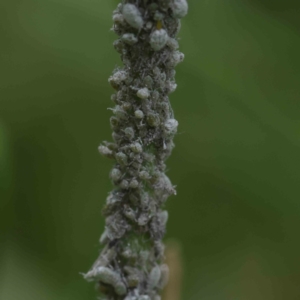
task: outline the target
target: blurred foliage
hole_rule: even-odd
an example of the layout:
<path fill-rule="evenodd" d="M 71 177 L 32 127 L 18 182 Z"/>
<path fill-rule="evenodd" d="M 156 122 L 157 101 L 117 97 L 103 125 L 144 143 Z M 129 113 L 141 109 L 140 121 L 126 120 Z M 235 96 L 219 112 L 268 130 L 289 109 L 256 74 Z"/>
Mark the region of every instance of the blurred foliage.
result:
<path fill-rule="evenodd" d="M 178 90 L 170 97 L 180 126 L 174 152 L 168 163 L 169 175 L 178 188 L 178 195 L 170 199 L 167 206 L 170 212 L 167 237 L 176 238 L 182 244 L 184 265 L 183 299 L 228 300 L 259 300 L 300 299 L 300 245 L 298 238 L 300 223 L 299 191 L 300 163 L 299 157 L 300 141 L 299 101 L 300 61 L 300 34 L 299 1 L 239 0 L 190 1 L 190 14 L 184 19 L 181 34 L 181 49 L 186 55 L 185 62 L 177 68 Z M 95 299 L 95 293 L 91 285 L 83 281 L 79 273 L 87 271 L 99 251 L 98 239 L 104 227 L 101 208 L 112 185 L 107 176 L 112 164 L 98 155 L 97 146 L 102 140 L 110 139 L 109 117 L 110 95 L 112 91 L 106 80 L 120 60 L 111 43 L 116 38 L 109 30 L 111 23 L 111 12 L 119 1 L 97 0 L 12 0 L 0 2 L 0 77 L 0 118 L 5 126 L 0 129 L 1 200 L 0 233 L 0 300 Z"/>
<path fill-rule="evenodd" d="M 0 120 L 0 191 L 4 193 L 8 190 L 11 184 L 11 163 L 9 146 L 7 130 Z M 0 201 L 0 205 L 4 205 L 4 201 Z M 4 198 L 3 198 L 5 200 L 9 200 Z"/>

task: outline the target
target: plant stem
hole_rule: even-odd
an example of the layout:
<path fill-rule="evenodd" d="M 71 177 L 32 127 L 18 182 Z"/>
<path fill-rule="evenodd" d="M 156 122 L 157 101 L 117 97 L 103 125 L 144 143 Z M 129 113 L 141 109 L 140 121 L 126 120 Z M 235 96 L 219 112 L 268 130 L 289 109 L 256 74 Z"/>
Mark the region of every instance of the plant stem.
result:
<path fill-rule="evenodd" d="M 110 119 L 114 142 L 105 142 L 99 146 L 100 153 L 116 162 L 109 176 L 116 187 L 108 196 L 103 212 L 106 219 L 106 228 L 99 242 L 105 246 L 88 274 L 83 275 L 87 280 L 96 281 L 107 300 L 160 300 L 159 293 L 166 283 L 168 276 L 168 268 L 164 263 L 164 246 L 162 242 L 168 217 L 168 212 L 162 209 L 168 197 L 177 193 L 165 173 L 165 162 L 174 147 L 173 138 L 177 131 L 178 122 L 174 118 L 168 95 L 176 89 L 174 67 L 185 58 L 178 48 L 176 37 L 180 27 L 180 20 L 187 12 L 187 4 L 185 0 L 124 0 L 113 13 L 113 30 L 119 37 L 114 43 L 114 47 L 120 54 L 124 67 L 115 69 L 108 81 L 116 91 L 111 98 L 115 105 L 112 109 L 113 115 Z"/>

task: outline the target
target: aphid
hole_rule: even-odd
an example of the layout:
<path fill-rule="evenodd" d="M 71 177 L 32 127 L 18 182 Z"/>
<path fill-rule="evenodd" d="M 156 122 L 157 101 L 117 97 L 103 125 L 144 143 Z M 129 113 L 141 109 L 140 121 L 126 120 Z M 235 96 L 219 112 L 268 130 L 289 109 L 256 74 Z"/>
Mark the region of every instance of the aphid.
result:
<path fill-rule="evenodd" d="M 158 8 L 158 4 L 156 3 L 152 3 L 148 5 L 149 12 L 150 11 L 154 11 L 153 12 L 157 10 Z"/>
<path fill-rule="evenodd" d="M 161 272 L 161 276 L 159 281 L 158 286 L 159 289 L 163 289 L 167 284 L 169 279 L 169 269 L 167 265 L 165 264 L 164 264 L 160 266 Z"/>
<path fill-rule="evenodd" d="M 144 153 L 144 158 L 147 162 L 151 162 L 152 163 L 155 159 L 155 155 L 151 153 Z"/>
<path fill-rule="evenodd" d="M 150 45 L 154 51 L 158 51 L 160 50 L 166 45 L 169 38 L 168 33 L 163 29 L 158 29 L 160 30 L 155 30 L 150 36 Z"/>
<path fill-rule="evenodd" d="M 112 215 L 111 215 L 106 218 L 106 224 L 107 236 L 108 236 L 110 240 L 118 239 L 122 237 L 124 235 L 128 228 L 128 224 L 124 218 L 120 213 L 116 213 Z"/>
<path fill-rule="evenodd" d="M 134 206 L 136 206 L 139 201 L 139 197 L 138 195 L 134 193 L 130 193 L 129 196 L 130 203 Z"/>
<path fill-rule="evenodd" d="M 149 206 L 150 200 L 149 194 L 147 193 L 143 193 L 141 196 L 140 200 L 141 206 L 143 210 L 147 210 Z"/>
<path fill-rule="evenodd" d="M 149 219 L 149 214 L 147 213 L 143 213 L 139 216 L 138 221 L 138 223 L 140 226 L 144 226 L 148 223 Z"/>
<path fill-rule="evenodd" d="M 122 54 L 124 49 L 124 44 L 121 39 L 118 39 L 114 41 L 113 44 L 113 45 L 115 49 L 118 53 Z"/>
<path fill-rule="evenodd" d="M 126 296 L 127 297 L 123 300 L 137 300 L 139 299 L 135 296 L 133 295 L 130 295 Z"/>
<path fill-rule="evenodd" d="M 148 88 L 141 88 L 143 89 L 139 89 L 137 93 L 137 96 L 141 99 L 146 99 L 150 96 L 150 92 L 149 92 Z"/>
<path fill-rule="evenodd" d="M 111 76 L 110 76 L 108 80 L 110 84 L 111 84 L 114 89 L 118 89 L 120 87 L 121 83 L 127 79 L 128 75 L 126 71 L 120 70 L 118 71 L 117 71 Z"/>
<path fill-rule="evenodd" d="M 109 158 L 113 158 L 113 151 L 110 150 L 107 146 L 101 145 L 98 148 L 98 150 L 100 153 L 101 154 L 104 156 L 105 156 Z"/>
<path fill-rule="evenodd" d="M 143 295 L 139 296 L 138 300 L 151 300 L 151 298 L 147 295 Z"/>
<path fill-rule="evenodd" d="M 117 194 L 113 193 L 110 193 L 106 199 L 106 204 L 110 205 L 114 204 L 121 201 L 120 200 L 120 199 Z"/>
<path fill-rule="evenodd" d="M 120 25 L 124 24 L 124 18 L 122 14 L 120 13 L 117 13 L 113 14 L 113 22 L 116 24 L 120 24 Z"/>
<path fill-rule="evenodd" d="M 166 73 L 165 72 L 161 72 L 160 74 L 160 78 L 164 83 L 167 77 Z"/>
<path fill-rule="evenodd" d="M 146 180 L 150 178 L 150 176 L 148 172 L 146 171 L 141 171 L 140 173 L 139 171 L 139 176 L 142 180 Z"/>
<path fill-rule="evenodd" d="M 115 132 L 113 132 L 112 135 L 112 137 L 115 142 L 119 142 L 122 138 L 123 137 Z"/>
<path fill-rule="evenodd" d="M 153 80 L 151 76 L 148 75 L 144 78 L 143 83 L 144 83 L 146 87 L 151 89 L 153 84 Z"/>
<path fill-rule="evenodd" d="M 164 254 L 165 247 L 163 243 L 162 242 L 158 240 L 159 241 L 155 241 L 154 244 L 154 249 L 156 257 L 162 257 Z"/>
<path fill-rule="evenodd" d="M 110 178 L 115 182 L 116 182 L 121 178 L 122 174 L 120 170 L 115 168 L 113 168 L 110 173 Z"/>
<path fill-rule="evenodd" d="M 113 12 L 113 14 L 120 13 L 122 10 L 123 5 L 120 3 L 119 3 L 116 8 Z"/>
<path fill-rule="evenodd" d="M 117 117 L 113 116 L 111 117 L 110 118 L 110 124 L 112 128 L 113 129 L 117 129 L 119 124 L 119 121 Z"/>
<path fill-rule="evenodd" d="M 117 93 L 117 100 L 120 101 L 123 99 L 123 91 L 121 90 L 120 89 Z"/>
<path fill-rule="evenodd" d="M 128 287 L 132 288 L 137 286 L 139 284 L 140 278 L 139 276 L 135 274 L 136 275 L 131 275 L 127 276 L 126 280 L 127 282 Z"/>
<path fill-rule="evenodd" d="M 155 101 L 157 101 L 159 99 L 160 95 L 158 91 L 153 91 L 152 95 L 152 99 Z"/>
<path fill-rule="evenodd" d="M 151 182 L 154 183 L 158 181 L 161 176 L 161 172 L 157 170 L 156 170 L 152 172 L 152 178 Z"/>
<path fill-rule="evenodd" d="M 124 66 L 130 68 L 131 64 L 132 63 L 128 57 L 124 56 L 123 55 L 123 60 L 122 58 Z M 134 79 L 130 77 L 126 77 L 128 78 L 123 82 L 127 85 L 129 85 L 133 80 Z M 122 52 L 126 55 L 128 52 L 129 51 L 125 50 Z"/>
<path fill-rule="evenodd" d="M 159 266 L 154 266 L 156 267 L 153 267 L 148 277 L 147 286 L 148 290 L 150 291 L 157 286 L 161 276 L 161 270 Z"/>
<path fill-rule="evenodd" d="M 134 131 L 135 130 L 131 127 L 126 127 L 128 128 L 125 128 L 124 132 L 127 138 L 129 139 L 133 139 L 135 134 Z"/>
<path fill-rule="evenodd" d="M 120 275 L 114 271 L 106 267 L 99 267 L 93 269 L 86 274 L 84 276 L 85 279 L 90 280 L 99 280 L 104 283 L 112 286 L 117 294 L 121 296 L 127 293 L 127 289 L 125 285 L 121 279 Z"/>
<path fill-rule="evenodd" d="M 167 142 L 164 142 L 164 146 L 163 146 L 165 151 L 165 155 L 166 155 L 170 154 L 175 145 L 174 144 L 172 140 L 168 140 Z"/>
<path fill-rule="evenodd" d="M 133 86 L 132 86 L 135 91 L 139 85 L 140 87 L 141 82 L 141 78 L 135 78 L 133 81 Z"/>
<path fill-rule="evenodd" d="M 115 156 L 116 159 L 119 164 L 125 166 L 128 164 L 128 160 L 127 155 L 122 152 L 118 152 Z"/>
<path fill-rule="evenodd" d="M 173 38 L 169 38 L 167 42 L 167 45 L 173 50 L 177 50 L 179 48 L 179 44 L 177 40 Z"/>
<path fill-rule="evenodd" d="M 139 258 L 141 262 L 141 265 L 144 265 L 148 259 L 150 254 L 149 251 L 143 250 L 144 251 L 140 251 L 139 254 Z"/>
<path fill-rule="evenodd" d="M 100 245 L 101 244 L 105 244 L 109 242 L 109 238 L 107 234 L 107 233 L 106 229 L 101 236 L 99 240 Z"/>
<path fill-rule="evenodd" d="M 138 162 L 134 162 L 133 161 L 132 166 L 135 170 L 137 170 L 141 169 L 142 164 Z M 137 173 L 132 174 L 135 176 L 136 174 Z"/>
<path fill-rule="evenodd" d="M 166 84 L 166 88 L 168 89 L 168 93 L 172 93 L 176 90 L 177 86 L 177 84 L 175 82 L 171 81 L 167 81 Z"/>
<path fill-rule="evenodd" d="M 147 135 L 148 131 L 144 123 L 141 127 L 140 125 L 139 131 L 139 135 L 142 139 L 143 138 Z"/>
<path fill-rule="evenodd" d="M 112 94 L 111 96 L 111 100 L 115 103 L 117 102 L 117 95 L 116 94 Z"/>
<path fill-rule="evenodd" d="M 169 3 L 170 5 L 171 0 L 161 0 L 159 1 L 160 5 L 160 9 L 164 11 L 166 11 L 169 7 Z"/>
<path fill-rule="evenodd" d="M 158 115 L 153 113 L 149 113 L 147 117 L 147 121 L 148 125 L 152 127 L 156 127 L 160 124 L 160 120 Z"/>
<path fill-rule="evenodd" d="M 175 18 L 182 18 L 187 14 L 188 10 L 188 5 L 186 0 L 173 0 L 173 3 L 171 4 L 172 14 Z"/>
<path fill-rule="evenodd" d="M 139 184 L 139 182 L 135 179 L 131 180 L 131 181 L 129 185 L 130 188 L 134 189 L 138 188 Z"/>
<path fill-rule="evenodd" d="M 165 232 L 165 227 L 168 217 L 168 212 L 166 211 L 160 211 L 153 217 L 150 226 L 151 230 L 150 231 L 151 236 L 155 239 L 161 239 L 163 236 Z"/>
<path fill-rule="evenodd" d="M 176 70 L 174 69 L 173 68 L 170 72 L 170 77 L 173 78 L 174 78 L 176 74 Z"/>
<path fill-rule="evenodd" d="M 141 119 L 145 116 L 144 115 L 143 111 L 139 110 L 136 110 L 134 113 L 134 114 L 137 119 Z"/>
<path fill-rule="evenodd" d="M 129 266 L 125 266 L 124 269 L 124 271 L 129 275 L 126 277 L 128 286 L 132 288 L 137 286 L 140 280 L 140 277 L 139 270 L 135 268 Z"/>
<path fill-rule="evenodd" d="M 132 144 L 131 143 L 130 148 L 131 150 L 136 153 L 140 153 L 144 150 L 143 149 L 140 143 L 136 142 Z"/>
<path fill-rule="evenodd" d="M 165 15 L 165 14 L 159 11 L 156 11 L 153 17 L 154 20 L 156 21 L 160 21 L 164 19 Z"/>
<path fill-rule="evenodd" d="M 173 134 L 175 134 L 177 132 L 178 122 L 176 119 L 169 119 L 165 122 L 164 127 L 165 131 L 168 135 Z"/>
<path fill-rule="evenodd" d="M 120 184 L 120 187 L 123 189 L 128 189 L 129 185 L 129 182 L 126 180 L 122 180 Z"/>
<path fill-rule="evenodd" d="M 122 108 L 127 111 L 131 109 L 132 107 L 131 103 L 126 102 L 122 104 Z"/>
<path fill-rule="evenodd" d="M 159 222 L 161 226 L 165 227 L 166 224 L 168 220 L 168 211 L 166 210 L 162 211 L 161 211 L 157 213 L 157 215 Z"/>
<path fill-rule="evenodd" d="M 116 203 L 111 203 L 113 204 L 106 204 L 102 209 L 102 213 L 104 216 L 108 216 L 113 213 L 116 209 L 117 207 Z"/>
<path fill-rule="evenodd" d="M 101 283 L 97 283 L 96 287 L 96 291 L 97 290 L 102 293 L 106 293 L 106 290 Z M 107 297 L 103 296 L 99 297 L 97 297 L 97 300 L 109 300 Z"/>
<path fill-rule="evenodd" d="M 109 248 L 106 246 L 100 254 L 96 261 L 94 263 L 91 269 L 102 266 L 105 267 L 110 264 L 113 259 L 115 258 L 116 254 L 116 249 L 114 248 Z"/>
<path fill-rule="evenodd" d="M 137 37 L 133 34 L 131 33 L 126 33 L 124 34 L 123 34 L 122 38 L 121 38 L 123 42 L 124 42 L 129 45 L 133 45 L 137 43 L 138 41 Z"/>
<path fill-rule="evenodd" d="M 144 22 L 141 14 L 137 7 L 135 5 L 127 3 L 127 4 L 124 5 L 122 12 L 125 19 L 128 24 L 132 27 L 137 29 L 141 29 L 143 25 Z"/>
<path fill-rule="evenodd" d="M 116 104 L 115 108 L 111 109 L 115 115 L 118 119 L 123 119 L 124 121 L 127 117 L 127 114 L 123 109 L 121 106 L 117 105 Z"/>
<path fill-rule="evenodd" d="M 170 104 L 167 102 L 160 102 L 158 106 L 159 107 L 160 107 L 163 112 L 164 112 L 166 116 L 169 116 L 170 114 Z"/>
<path fill-rule="evenodd" d="M 177 50 L 173 52 L 172 56 L 168 62 L 167 65 L 169 67 L 174 67 L 178 64 L 184 60 L 184 54 Z"/>
<path fill-rule="evenodd" d="M 158 77 L 160 76 L 161 72 L 160 68 L 156 66 L 156 67 L 153 68 L 153 74 Z"/>
<path fill-rule="evenodd" d="M 134 161 L 135 157 L 136 157 L 136 153 L 132 152 L 129 154 L 130 159 Z"/>
<path fill-rule="evenodd" d="M 151 30 L 153 26 L 153 23 L 150 21 L 148 21 L 145 26 L 146 31 L 147 30 Z"/>
<path fill-rule="evenodd" d="M 161 175 L 156 182 L 154 186 L 155 186 L 155 195 L 163 202 L 171 195 L 176 195 L 176 191 L 174 187 L 172 185 L 170 180 L 165 174 L 161 173 Z"/>
<path fill-rule="evenodd" d="M 117 144 L 110 142 L 104 141 L 104 143 L 103 141 L 104 145 L 108 147 L 109 149 L 114 151 L 115 150 L 118 148 Z"/>
<path fill-rule="evenodd" d="M 126 217 L 132 221 L 135 221 L 136 219 L 136 215 L 133 209 L 127 205 L 125 205 L 124 208 L 124 212 L 123 212 Z"/>
<path fill-rule="evenodd" d="M 123 251 L 121 255 L 125 258 L 129 260 L 135 260 L 137 256 L 136 253 L 134 253 L 129 247 L 127 248 Z"/>

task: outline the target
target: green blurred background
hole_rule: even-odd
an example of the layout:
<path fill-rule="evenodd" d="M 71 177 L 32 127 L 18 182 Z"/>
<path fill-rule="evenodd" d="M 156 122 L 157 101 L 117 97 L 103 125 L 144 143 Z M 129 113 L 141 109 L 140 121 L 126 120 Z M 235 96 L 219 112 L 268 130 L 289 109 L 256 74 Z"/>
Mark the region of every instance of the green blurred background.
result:
<path fill-rule="evenodd" d="M 184 267 L 183 300 L 259 300 L 300 299 L 300 207 L 299 203 L 300 151 L 300 18 L 299 1 L 243 0 L 190 0 L 190 14 L 184 19 L 181 34 L 181 49 L 187 57 L 177 69 L 178 90 L 170 97 L 180 126 L 174 152 L 168 163 L 168 174 L 178 188 L 178 196 L 170 198 L 167 207 L 170 211 L 167 238 L 176 238 L 182 244 Z M 0 161 L 0 300 L 96 299 L 93 285 L 86 283 L 78 273 L 88 271 L 99 250 L 98 240 L 104 225 L 101 210 L 107 194 L 112 187 L 107 175 L 113 165 L 98 154 L 97 147 L 102 140 L 111 138 L 108 107 L 112 106 L 110 99 L 111 89 L 106 80 L 120 60 L 112 45 L 115 35 L 108 30 L 112 25 L 111 14 L 118 0 L 2 0 L 0 6 Z"/>

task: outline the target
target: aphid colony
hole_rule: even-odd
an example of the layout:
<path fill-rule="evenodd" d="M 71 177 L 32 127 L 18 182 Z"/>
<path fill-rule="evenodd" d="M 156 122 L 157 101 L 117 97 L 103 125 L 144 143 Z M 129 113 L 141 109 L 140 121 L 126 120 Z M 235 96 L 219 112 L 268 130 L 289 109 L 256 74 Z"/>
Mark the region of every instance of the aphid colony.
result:
<path fill-rule="evenodd" d="M 184 59 L 184 55 L 179 51 L 176 36 L 180 28 L 180 18 L 186 15 L 188 8 L 186 0 L 151 0 L 135 1 L 124 0 L 113 13 L 113 30 L 119 37 L 114 43 L 115 49 L 120 53 L 124 66 L 115 70 L 108 81 L 116 92 L 110 97 L 115 106 L 111 108 L 112 114 L 110 120 L 113 142 L 103 142 L 98 149 L 102 155 L 114 160 L 115 164 L 110 173 L 110 178 L 116 188 L 108 195 L 103 212 L 105 219 L 105 229 L 100 239 L 103 249 L 93 266 L 84 276 L 88 281 L 96 281 L 99 289 L 103 294 L 105 300 L 160 300 L 159 293 L 168 281 L 168 267 L 164 263 L 164 246 L 162 242 L 169 213 L 161 208 L 169 196 L 177 194 L 165 172 L 166 167 L 164 162 L 169 156 L 174 146 L 173 139 L 177 131 L 178 123 L 174 117 L 168 95 L 176 90 L 174 67 Z"/>

